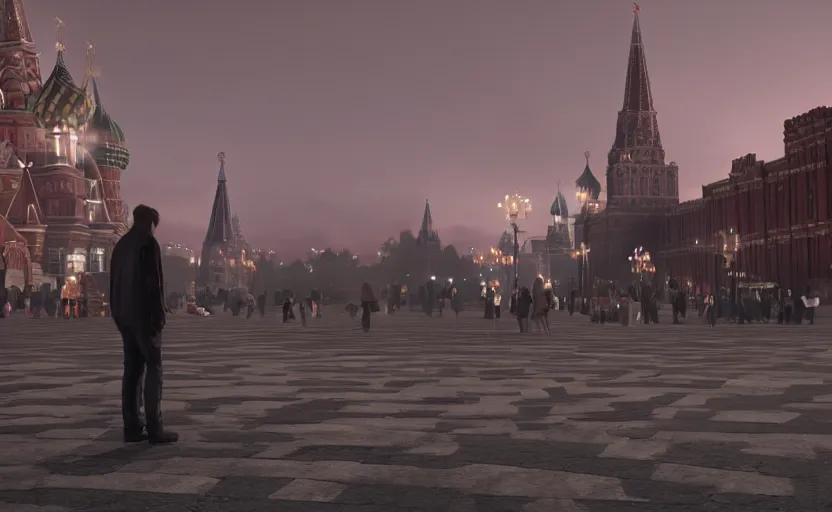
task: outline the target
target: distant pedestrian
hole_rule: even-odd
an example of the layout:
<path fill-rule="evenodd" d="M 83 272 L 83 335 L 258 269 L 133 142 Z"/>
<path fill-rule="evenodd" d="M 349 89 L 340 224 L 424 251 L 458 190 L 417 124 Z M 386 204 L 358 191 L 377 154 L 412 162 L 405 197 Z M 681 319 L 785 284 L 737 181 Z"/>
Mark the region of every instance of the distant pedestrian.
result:
<path fill-rule="evenodd" d="M 259 311 L 261 318 L 265 316 L 266 303 L 267 299 L 267 292 L 264 290 L 257 298 L 257 307 Z"/>
<path fill-rule="evenodd" d="M 371 313 L 380 309 L 371 286 L 369 283 L 365 282 L 362 286 L 361 293 L 362 321 L 362 327 L 365 332 L 369 332 L 370 328 Z"/>
<path fill-rule="evenodd" d="M 516 305 L 516 315 L 521 334 L 529 332 L 529 317 L 531 310 L 533 301 L 531 293 L 528 288 L 525 287 L 520 290 L 518 299 Z"/>
<path fill-rule="evenodd" d="M 459 315 L 463 308 L 461 296 L 459 294 L 456 286 L 452 287 L 450 292 L 451 294 L 451 306 L 454 312 L 457 319 L 458 319 Z"/>
<path fill-rule="evenodd" d="M 291 296 L 287 295 L 284 299 L 282 306 L 282 319 L 283 323 L 287 323 L 293 317 L 292 310 L 292 300 Z"/>
<path fill-rule="evenodd" d="M 306 320 L 307 302 L 302 300 L 299 304 L 299 313 L 301 321 L 301 324 L 304 328 L 306 325 Z"/>
<path fill-rule="evenodd" d="M 537 329 L 548 335 L 549 329 L 547 318 L 548 312 L 551 306 L 542 277 L 537 277 L 533 284 L 533 290 L 532 297 L 533 305 L 532 318 Z"/>
<path fill-rule="evenodd" d="M 819 299 L 813 292 L 812 294 L 811 288 L 807 286 L 805 295 L 801 297 L 801 299 L 804 305 L 805 309 L 804 315 L 809 325 L 814 325 L 815 313 L 816 307 L 819 306 Z"/>

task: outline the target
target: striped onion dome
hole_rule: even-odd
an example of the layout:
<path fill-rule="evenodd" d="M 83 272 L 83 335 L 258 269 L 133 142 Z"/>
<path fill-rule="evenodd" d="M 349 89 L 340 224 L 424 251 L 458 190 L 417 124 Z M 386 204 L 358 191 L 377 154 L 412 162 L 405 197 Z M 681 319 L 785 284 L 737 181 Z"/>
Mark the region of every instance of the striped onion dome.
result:
<path fill-rule="evenodd" d="M 35 102 L 33 110 L 41 126 L 50 130 L 55 128 L 80 130 L 86 126 L 92 116 L 94 109 L 93 99 L 81 88 L 76 85 L 64 62 L 63 51 L 59 51 L 54 69 L 44 85 L 40 94 Z"/>

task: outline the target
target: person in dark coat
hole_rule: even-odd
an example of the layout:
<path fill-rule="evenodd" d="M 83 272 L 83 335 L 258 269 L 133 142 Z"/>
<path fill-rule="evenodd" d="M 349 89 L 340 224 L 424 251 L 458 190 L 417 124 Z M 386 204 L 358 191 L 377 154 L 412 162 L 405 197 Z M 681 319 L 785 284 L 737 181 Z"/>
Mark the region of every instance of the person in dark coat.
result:
<path fill-rule="evenodd" d="M 267 299 L 267 292 L 264 290 L 257 298 L 257 307 L 259 311 L 261 317 L 265 316 L 266 303 Z"/>
<path fill-rule="evenodd" d="M 171 443 L 178 441 L 178 434 L 164 428 L 161 409 L 162 389 L 162 331 L 165 325 L 165 312 L 161 251 L 154 234 L 160 219 L 158 211 L 145 205 L 138 205 L 133 212 L 133 226 L 117 243 L 113 249 L 110 273 L 110 300 L 111 314 L 123 339 L 124 361 L 124 371 L 122 385 L 122 411 L 124 426 L 124 441 L 136 442 L 148 439 L 152 444 Z M 144 374 L 144 401 L 146 425 L 141 424 L 138 395 L 141 389 Z"/>
<path fill-rule="evenodd" d="M 530 332 L 529 323 L 529 316 L 531 311 L 533 300 L 531 292 L 527 287 L 523 287 L 520 291 L 516 306 L 516 314 L 521 334 L 522 333 Z"/>
<path fill-rule="evenodd" d="M 362 327 L 365 332 L 369 332 L 371 323 L 371 314 L 377 307 L 376 299 L 372 287 L 369 283 L 365 282 L 362 286 L 360 295 L 362 312 Z"/>
<path fill-rule="evenodd" d="M 284 299 L 282 307 L 282 319 L 283 323 L 287 323 L 289 320 L 295 318 L 292 311 L 293 307 L 292 296 L 287 294 Z"/>
<path fill-rule="evenodd" d="M 486 319 L 493 319 L 495 316 L 495 291 L 493 287 L 486 285 L 485 293 L 484 298 L 485 302 L 484 317 Z"/>

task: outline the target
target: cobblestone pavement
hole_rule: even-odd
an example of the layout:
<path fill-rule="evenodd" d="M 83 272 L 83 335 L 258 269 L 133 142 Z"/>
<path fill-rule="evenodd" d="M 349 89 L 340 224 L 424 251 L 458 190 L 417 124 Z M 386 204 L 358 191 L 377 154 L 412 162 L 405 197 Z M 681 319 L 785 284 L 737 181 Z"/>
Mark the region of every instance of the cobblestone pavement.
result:
<path fill-rule="evenodd" d="M 0 320 L 0 510 L 17 512 L 102 511 L 461 512 L 776 511 L 789 512 L 829 510 L 832 500 L 832 357 L 828 326 L 667 325 L 631 327 L 591 325 L 585 318 L 554 314 L 555 335 L 515 334 L 513 320 L 504 318 L 497 329 L 471 311 L 461 318 L 429 318 L 412 313 L 374 317 L 374 330 L 366 335 L 345 314 L 329 314 L 306 327 L 281 325 L 273 315 L 263 319 L 171 317 L 165 336 L 165 422 L 183 436 L 176 446 L 124 445 L 120 439 L 121 342 L 109 320 Z"/>

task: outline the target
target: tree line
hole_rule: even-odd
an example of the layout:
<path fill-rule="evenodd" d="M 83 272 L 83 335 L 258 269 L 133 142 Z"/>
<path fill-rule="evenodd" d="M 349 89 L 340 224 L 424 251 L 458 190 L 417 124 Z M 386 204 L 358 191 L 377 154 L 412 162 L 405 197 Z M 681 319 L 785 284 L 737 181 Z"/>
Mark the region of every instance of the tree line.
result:
<path fill-rule="evenodd" d="M 369 282 L 379 295 L 382 288 L 394 284 L 406 286 L 410 294 L 418 294 L 418 288 L 433 277 L 440 289 L 452 283 L 467 301 L 479 297 L 481 281 L 487 277 L 482 268 L 468 256 L 460 255 L 453 245 L 441 247 L 420 245 L 411 230 L 401 231 L 398 238 L 390 238 L 382 244 L 374 261 L 366 263 L 347 249 L 339 250 L 327 249 L 287 264 L 279 262 L 274 257 L 257 261 L 252 290 L 255 295 L 266 291 L 270 299 L 275 291 L 290 290 L 298 297 L 305 297 L 312 289 L 319 290 L 330 303 L 356 301 L 363 283 Z M 172 291 L 186 291 L 195 274 L 193 267 L 186 259 L 167 255 L 164 264 L 166 287 Z"/>

